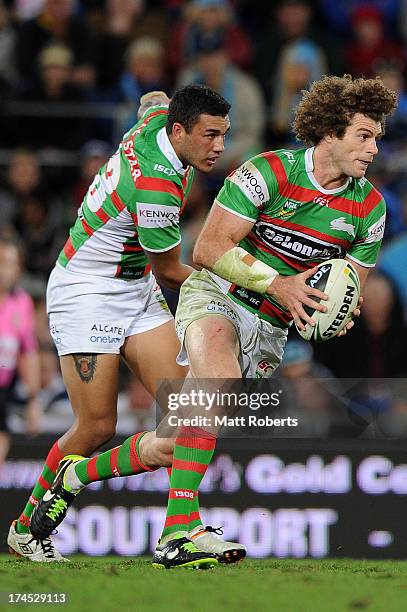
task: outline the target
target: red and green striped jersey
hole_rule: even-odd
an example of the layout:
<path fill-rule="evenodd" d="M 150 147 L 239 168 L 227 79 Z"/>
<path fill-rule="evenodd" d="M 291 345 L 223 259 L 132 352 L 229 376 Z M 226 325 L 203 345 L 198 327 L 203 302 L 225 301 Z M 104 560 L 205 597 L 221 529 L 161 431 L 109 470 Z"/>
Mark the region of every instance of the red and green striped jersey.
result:
<path fill-rule="evenodd" d="M 70 232 L 70 236 L 58 258 L 58 264 L 71 271 L 107 277 L 115 277 L 127 279 L 137 279 L 149 272 L 150 266 L 144 251 L 166 252 L 180 243 L 179 217 L 191 187 L 193 178 L 193 168 L 183 168 L 170 142 L 165 129 L 168 112 L 167 107 L 154 107 L 149 109 L 134 127 L 125 135 L 116 152 L 100 170 L 91 185 L 78 212 L 78 217 Z"/>
<path fill-rule="evenodd" d="M 282 274 L 289 275 L 304 271 L 327 259 L 347 257 L 365 267 L 374 266 L 380 247 L 385 225 L 385 203 L 383 198 L 367 179 L 348 179 L 345 185 L 333 190 L 322 189 L 313 175 L 313 148 L 292 151 L 284 150 L 262 153 L 242 165 L 228 177 L 216 200 L 218 205 L 232 213 L 255 223 L 251 231 L 240 243 L 241 247 Z M 275 325 L 286 327 L 292 319 L 291 314 L 272 298 L 263 296 L 229 284 L 228 291 L 233 299 Z"/>

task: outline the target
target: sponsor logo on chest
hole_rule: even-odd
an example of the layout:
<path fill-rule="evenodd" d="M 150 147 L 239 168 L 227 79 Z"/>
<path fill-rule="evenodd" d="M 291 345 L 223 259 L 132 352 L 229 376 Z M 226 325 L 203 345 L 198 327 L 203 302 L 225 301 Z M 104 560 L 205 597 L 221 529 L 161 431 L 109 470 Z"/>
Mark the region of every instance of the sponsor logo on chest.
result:
<path fill-rule="evenodd" d="M 345 250 L 339 245 L 331 243 L 313 236 L 307 235 L 302 232 L 260 221 L 255 224 L 254 229 L 255 233 L 265 245 L 282 254 L 301 261 L 305 261 L 317 259 L 344 258 Z"/>

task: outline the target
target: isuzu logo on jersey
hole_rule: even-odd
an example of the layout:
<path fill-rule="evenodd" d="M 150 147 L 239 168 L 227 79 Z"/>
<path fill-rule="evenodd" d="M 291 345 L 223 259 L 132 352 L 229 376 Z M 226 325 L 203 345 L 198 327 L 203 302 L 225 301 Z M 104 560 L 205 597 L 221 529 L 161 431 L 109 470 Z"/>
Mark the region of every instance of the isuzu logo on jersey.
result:
<path fill-rule="evenodd" d="M 166 206 L 148 203 L 137 202 L 137 208 L 138 226 L 146 228 L 161 227 L 167 227 L 173 225 L 178 225 L 179 221 L 179 208 L 175 206 Z"/>
<path fill-rule="evenodd" d="M 230 181 L 237 185 L 247 198 L 257 207 L 263 205 L 269 198 L 269 192 L 265 181 L 262 175 L 255 165 L 251 162 L 246 162 L 235 171 L 229 178 Z"/>
<path fill-rule="evenodd" d="M 332 244 L 312 236 L 309 236 L 293 230 L 264 222 L 257 222 L 254 227 L 254 232 L 266 245 L 283 254 L 302 261 L 318 258 L 320 259 L 343 258 L 345 254 L 345 250 L 340 245 Z"/>
<path fill-rule="evenodd" d="M 363 241 L 366 243 L 370 243 L 378 241 L 382 239 L 384 235 L 385 223 L 386 216 L 385 214 L 377 220 L 378 221 L 371 225 L 368 229 L 368 237 Z"/>

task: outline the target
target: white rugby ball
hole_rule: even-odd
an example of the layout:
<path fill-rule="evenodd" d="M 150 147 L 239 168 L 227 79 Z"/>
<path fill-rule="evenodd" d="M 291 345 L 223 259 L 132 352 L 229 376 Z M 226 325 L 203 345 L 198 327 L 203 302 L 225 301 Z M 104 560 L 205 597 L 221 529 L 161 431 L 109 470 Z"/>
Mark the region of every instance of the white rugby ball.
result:
<path fill-rule="evenodd" d="M 342 259 L 331 259 L 318 265 L 318 269 L 316 273 L 307 279 L 306 284 L 327 294 L 329 300 L 323 302 L 328 309 L 324 314 L 305 305 L 304 309 L 316 322 L 315 328 L 306 323 L 304 331 L 297 328 L 298 333 L 306 340 L 314 340 L 318 342 L 329 340 L 340 332 L 352 318 L 352 313 L 357 307 L 360 294 L 360 283 L 358 273 L 349 261 Z"/>

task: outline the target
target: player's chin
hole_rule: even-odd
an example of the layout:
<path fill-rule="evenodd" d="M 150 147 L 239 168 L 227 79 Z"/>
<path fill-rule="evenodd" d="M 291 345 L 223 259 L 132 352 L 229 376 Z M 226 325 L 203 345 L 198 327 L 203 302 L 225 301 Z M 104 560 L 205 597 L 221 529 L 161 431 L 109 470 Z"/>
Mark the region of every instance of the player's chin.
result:
<path fill-rule="evenodd" d="M 201 172 L 208 173 L 212 172 L 212 171 L 216 165 L 216 163 L 217 159 L 207 159 L 200 162 L 200 163 L 196 165 L 197 169 L 201 171 Z"/>

